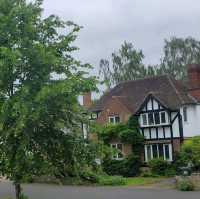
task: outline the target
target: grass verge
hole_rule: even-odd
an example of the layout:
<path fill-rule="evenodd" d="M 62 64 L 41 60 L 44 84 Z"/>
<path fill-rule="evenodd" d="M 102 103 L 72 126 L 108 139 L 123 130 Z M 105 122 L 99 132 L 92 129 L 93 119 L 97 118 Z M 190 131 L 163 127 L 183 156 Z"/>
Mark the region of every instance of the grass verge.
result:
<path fill-rule="evenodd" d="M 166 178 L 164 177 L 134 177 L 132 178 L 127 178 L 126 181 L 126 186 L 145 186 L 158 183 Z"/>

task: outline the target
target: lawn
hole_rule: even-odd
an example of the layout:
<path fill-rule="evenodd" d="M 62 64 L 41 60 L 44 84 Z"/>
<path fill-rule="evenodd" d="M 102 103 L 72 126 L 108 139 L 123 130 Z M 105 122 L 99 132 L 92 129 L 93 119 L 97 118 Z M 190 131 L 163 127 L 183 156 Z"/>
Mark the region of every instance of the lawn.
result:
<path fill-rule="evenodd" d="M 126 186 L 142 186 L 149 185 L 153 184 L 158 183 L 166 178 L 162 177 L 134 177 L 132 178 L 127 178 L 127 181 Z"/>

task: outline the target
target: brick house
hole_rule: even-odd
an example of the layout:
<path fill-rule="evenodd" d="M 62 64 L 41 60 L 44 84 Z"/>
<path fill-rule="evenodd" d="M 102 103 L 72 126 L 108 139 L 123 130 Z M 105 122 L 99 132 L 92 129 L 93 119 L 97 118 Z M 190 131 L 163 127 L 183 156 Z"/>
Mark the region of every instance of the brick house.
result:
<path fill-rule="evenodd" d="M 188 83 L 185 84 L 180 81 L 178 81 L 167 75 L 153 77 L 132 81 L 122 82 L 103 95 L 95 104 L 91 105 L 91 95 L 87 94 L 84 98 L 84 104 L 89 110 L 91 114 L 91 119 L 95 119 L 100 124 L 126 122 L 133 115 L 137 118 L 140 126 L 140 132 L 145 136 L 144 153 L 143 161 L 147 162 L 151 159 L 159 157 L 164 157 L 165 160 L 169 161 L 173 161 L 175 155 L 180 149 L 181 144 L 185 138 L 200 135 L 200 65 L 194 64 L 188 66 Z M 114 139 L 110 143 L 112 147 L 119 149 L 122 152 L 113 157 L 116 159 L 121 159 L 131 153 L 131 146 L 120 142 L 120 140 Z"/>

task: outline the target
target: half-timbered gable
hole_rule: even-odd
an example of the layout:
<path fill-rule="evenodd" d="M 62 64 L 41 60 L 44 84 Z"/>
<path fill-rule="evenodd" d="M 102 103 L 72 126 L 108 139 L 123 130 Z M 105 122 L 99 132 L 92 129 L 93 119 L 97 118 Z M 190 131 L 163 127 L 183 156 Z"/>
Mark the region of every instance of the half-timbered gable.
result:
<path fill-rule="evenodd" d="M 138 119 L 140 127 L 141 132 L 145 138 L 146 142 L 144 150 L 145 156 L 145 161 L 148 161 L 153 158 L 162 157 L 167 160 L 172 161 L 173 159 L 173 153 L 174 145 L 173 141 L 175 138 L 181 140 L 183 135 L 182 133 L 181 118 L 180 111 L 172 110 L 165 105 L 156 97 L 152 94 L 149 94 L 136 112 L 135 115 Z"/>

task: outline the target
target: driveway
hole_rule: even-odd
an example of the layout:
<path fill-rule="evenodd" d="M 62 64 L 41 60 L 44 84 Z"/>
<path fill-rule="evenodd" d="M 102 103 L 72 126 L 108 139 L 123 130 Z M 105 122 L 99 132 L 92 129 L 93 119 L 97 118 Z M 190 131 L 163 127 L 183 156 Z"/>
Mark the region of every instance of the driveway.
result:
<path fill-rule="evenodd" d="M 89 187 L 67 186 L 46 185 L 36 184 L 29 185 L 25 185 L 23 186 L 25 194 L 26 194 L 32 199 L 200 199 L 200 192 L 180 192 L 175 190 L 153 189 L 144 189 L 134 188 L 128 187 L 130 188 L 116 187 Z M 0 199 L 5 199 L 5 197 L 14 197 L 14 191 L 11 183 L 7 182 L 0 182 Z"/>

